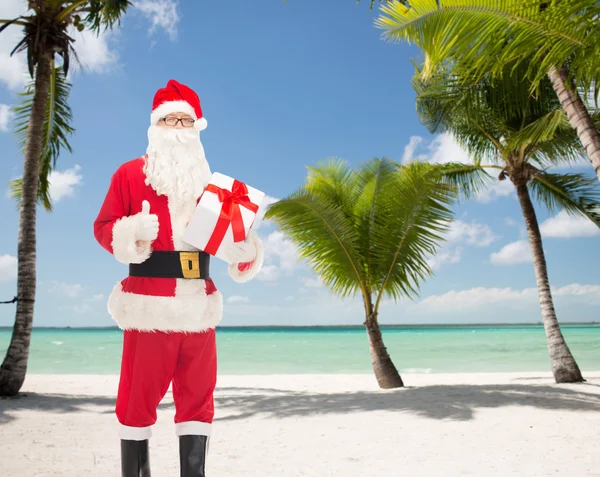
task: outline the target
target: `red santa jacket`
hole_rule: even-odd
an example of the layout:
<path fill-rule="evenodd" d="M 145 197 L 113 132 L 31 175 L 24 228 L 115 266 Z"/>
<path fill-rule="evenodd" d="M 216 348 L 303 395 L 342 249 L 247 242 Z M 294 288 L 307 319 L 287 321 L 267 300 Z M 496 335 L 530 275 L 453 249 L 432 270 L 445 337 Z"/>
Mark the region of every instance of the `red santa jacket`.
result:
<path fill-rule="evenodd" d="M 149 257 L 152 251 L 197 250 L 180 240 L 198 201 L 179 202 L 164 195 L 158 195 L 153 188 L 145 183 L 144 158 L 139 158 L 122 165 L 112 176 L 109 188 L 99 213 L 94 223 L 94 235 L 98 242 L 119 261 L 124 264 L 141 263 Z M 135 277 L 127 277 L 116 284 L 109 298 L 108 311 L 121 329 L 155 330 L 196 332 L 215 327 L 222 318 L 222 297 L 212 280 Z M 158 215 L 159 229 L 157 238 L 153 241 L 136 245 L 135 230 L 144 199 L 150 203 L 150 213 Z M 259 238 L 252 234 L 258 253 L 251 267 L 239 267 L 235 264 L 228 265 L 229 274 L 233 280 L 241 283 L 252 279 L 260 269 L 264 259 L 263 247 Z"/>

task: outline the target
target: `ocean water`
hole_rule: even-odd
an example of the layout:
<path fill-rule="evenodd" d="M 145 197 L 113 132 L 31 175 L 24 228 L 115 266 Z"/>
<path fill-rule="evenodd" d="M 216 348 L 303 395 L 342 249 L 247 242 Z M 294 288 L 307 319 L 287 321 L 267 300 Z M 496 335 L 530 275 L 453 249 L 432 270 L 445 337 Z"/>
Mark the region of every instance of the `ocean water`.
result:
<path fill-rule="evenodd" d="M 544 328 L 537 326 L 484 326 L 383 328 L 383 339 L 392 359 L 400 371 L 406 373 L 534 372 L 550 370 Z M 363 328 L 219 328 L 217 332 L 219 374 L 291 374 L 372 373 L 367 334 Z M 118 374 L 122 347 L 122 331 L 115 329 L 33 329 L 28 372 L 46 374 Z M 582 371 L 600 371 L 600 325 L 562 325 L 563 334 Z M 0 354 L 4 357 L 11 335 L 11 329 L 0 329 Z"/>

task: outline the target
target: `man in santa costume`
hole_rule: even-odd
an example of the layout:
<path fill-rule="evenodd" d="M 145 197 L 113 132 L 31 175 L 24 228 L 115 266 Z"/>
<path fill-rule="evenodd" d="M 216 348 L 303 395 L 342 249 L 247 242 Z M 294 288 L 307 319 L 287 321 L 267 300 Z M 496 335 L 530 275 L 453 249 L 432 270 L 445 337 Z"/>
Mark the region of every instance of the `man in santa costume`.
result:
<path fill-rule="evenodd" d="M 122 477 L 150 477 L 148 442 L 157 417 L 157 407 L 171 384 L 175 406 L 175 430 L 179 440 L 181 477 L 205 477 L 205 461 L 214 412 L 213 393 L 216 384 L 217 364 L 215 329 L 222 317 L 222 297 L 210 276 L 209 255 L 183 242 L 181 238 L 211 175 L 198 132 L 207 127 L 197 94 L 186 86 L 171 79 L 166 86 L 157 91 L 153 102 L 147 152 L 144 156 L 122 164 L 113 175 L 104 201 L 94 225 L 94 237 L 117 260 L 129 266 L 129 275 L 115 285 L 108 302 L 109 313 L 124 332 L 121 371 L 115 410 L 119 425 Z M 243 242 L 235 243 L 227 248 L 228 270 L 232 279 L 241 283 L 252 279 L 262 266 L 264 254 L 261 240 L 251 232 Z"/>

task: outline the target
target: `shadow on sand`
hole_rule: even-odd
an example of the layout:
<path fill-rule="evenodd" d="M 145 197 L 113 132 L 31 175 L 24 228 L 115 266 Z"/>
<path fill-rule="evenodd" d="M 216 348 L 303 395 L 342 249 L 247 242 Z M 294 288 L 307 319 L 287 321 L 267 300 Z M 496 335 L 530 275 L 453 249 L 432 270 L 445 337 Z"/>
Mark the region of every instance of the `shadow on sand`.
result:
<path fill-rule="evenodd" d="M 379 390 L 342 393 L 304 392 L 262 388 L 218 388 L 215 398 L 217 421 L 245 419 L 255 416 L 280 418 L 343 413 L 382 411 L 413 413 L 428 419 L 472 420 L 477 409 L 510 406 L 526 406 L 539 409 L 558 410 L 600 411 L 600 394 L 571 389 L 565 386 L 516 384 L 499 385 L 436 385 L 390 390 Z M 106 414 L 114 412 L 115 397 L 56 394 L 25 393 L 14 398 L 0 399 L 0 425 L 5 424 L 16 418 L 15 412 L 26 410 L 60 413 L 84 412 Z M 170 399 L 160 405 L 159 409 L 171 408 L 173 404 Z"/>

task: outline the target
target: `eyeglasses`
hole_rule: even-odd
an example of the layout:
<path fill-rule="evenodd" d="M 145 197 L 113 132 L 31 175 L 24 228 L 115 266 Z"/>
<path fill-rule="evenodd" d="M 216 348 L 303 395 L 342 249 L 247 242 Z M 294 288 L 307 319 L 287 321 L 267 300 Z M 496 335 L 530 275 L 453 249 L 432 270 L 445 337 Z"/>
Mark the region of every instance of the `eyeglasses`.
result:
<path fill-rule="evenodd" d="M 176 126 L 180 121 L 182 125 L 184 127 L 191 127 L 194 125 L 195 121 L 194 119 L 188 118 L 183 118 L 167 117 L 165 118 L 160 118 L 160 121 L 164 121 L 166 125 L 171 126 Z"/>

